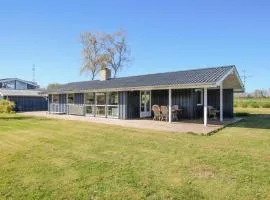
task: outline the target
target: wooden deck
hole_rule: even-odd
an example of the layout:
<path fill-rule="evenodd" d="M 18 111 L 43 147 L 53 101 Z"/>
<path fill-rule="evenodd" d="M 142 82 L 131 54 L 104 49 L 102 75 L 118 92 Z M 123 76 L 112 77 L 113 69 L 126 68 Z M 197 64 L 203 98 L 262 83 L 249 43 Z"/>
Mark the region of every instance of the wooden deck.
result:
<path fill-rule="evenodd" d="M 216 120 L 209 120 L 209 124 L 205 127 L 202 120 L 184 120 L 182 121 L 169 123 L 164 121 L 155 121 L 151 119 L 143 119 L 125 120 L 109 118 L 93 117 L 80 116 L 70 115 L 66 115 L 50 114 L 47 112 L 23 112 L 22 115 L 35 116 L 53 118 L 57 119 L 70 120 L 86 121 L 88 122 L 108 124 L 134 128 L 147 129 L 170 132 L 173 133 L 185 133 L 189 132 L 192 133 L 205 135 L 210 134 L 221 129 L 225 126 L 229 124 L 234 123 L 242 119 L 240 118 L 236 118 L 224 119 L 224 122 L 222 124 Z"/>

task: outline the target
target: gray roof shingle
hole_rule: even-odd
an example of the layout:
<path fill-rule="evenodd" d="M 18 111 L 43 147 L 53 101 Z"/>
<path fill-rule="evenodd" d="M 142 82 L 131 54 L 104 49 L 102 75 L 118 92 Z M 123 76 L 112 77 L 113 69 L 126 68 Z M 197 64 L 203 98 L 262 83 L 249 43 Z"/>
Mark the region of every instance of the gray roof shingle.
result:
<path fill-rule="evenodd" d="M 152 86 L 156 86 L 185 85 L 195 85 L 214 84 L 217 82 L 232 69 L 236 67 L 233 64 L 228 66 L 224 66 L 209 68 L 196 69 L 190 70 L 161 73 L 143 75 L 126 77 L 111 79 L 104 81 L 95 80 L 91 81 L 76 82 L 72 82 L 64 85 L 58 89 L 52 89 L 47 91 L 48 93 L 53 92 L 59 92 L 76 91 L 76 92 L 88 90 L 114 89 L 125 88 L 135 88 Z"/>
<path fill-rule="evenodd" d="M 41 94 L 42 90 L 23 90 L 7 89 L 0 89 L 0 96 L 33 96 L 37 97 L 42 95 Z"/>

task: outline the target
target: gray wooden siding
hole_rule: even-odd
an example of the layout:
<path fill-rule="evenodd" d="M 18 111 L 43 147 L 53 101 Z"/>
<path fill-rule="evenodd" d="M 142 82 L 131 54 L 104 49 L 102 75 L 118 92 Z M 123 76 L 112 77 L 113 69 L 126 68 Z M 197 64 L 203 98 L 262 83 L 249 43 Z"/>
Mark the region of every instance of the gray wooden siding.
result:
<path fill-rule="evenodd" d="M 224 89 L 223 92 L 223 109 L 224 117 L 233 117 L 233 90 L 231 89 Z M 214 106 L 215 108 L 220 109 L 220 90 L 218 89 L 209 89 L 208 92 L 208 105 Z"/>
<path fill-rule="evenodd" d="M 129 91 L 131 92 L 127 92 L 127 101 L 128 99 L 127 108 L 127 118 L 129 119 L 136 118 L 140 118 L 140 92 L 138 91 Z"/>
<path fill-rule="evenodd" d="M 81 104 L 79 105 L 84 104 L 84 93 L 75 93 L 75 99 L 74 104 Z"/>
<path fill-rule="evenodd" d="M 178 89 L 176 90 L 172 90 L 172 105 L 178 105 L 180 109 L 181 107 L 183 110 L 183 117 L 186 119 L 191 119 L 202 118 L 203 114 L 203 106 L 197 106 L 196 97 L 196 93 L 194 89 Z M 223 109 L 224 117 L 233 117 L 233 90 L 231 89 L 224 89 L 223 94 L 223 105 L 224 105 Z M 168 105 L 168 90 L 153 90 L 152 93 L 152 105 L 156 104 L 159 105 Z M 208 105 L 213 106 L 218 109 L 220 109 L 220 93 L 219 89 L 208 89 Z"/>
<path fill-rule="evenodd" d="M 127 92 L 119 92 L 119 119 L 127 119 Z"/>
<path fill-rule="evenodd" d="M 4 99 L 7 99 L 15 103 L 15 111 L 45 111 L 48 109 L 48 105 L 47 98 L 45 97 L 41 97 L 23 96 L 4 96 Z"/>
<path fill-rule="evenodd" d="M 168 90 L 152 90 L 151 95 L 151 99 L 152 105 L 168 105 Z"/>
<path fill-rule="evenodd" d="M 172 90 L 172 105 L 178 105 L 178 107 L 183 109 L 183 113 L 182 117 L 186 119 L 193 119 L 195 118 L 196 110 L 195 93 L 194 89 L 181 89 L 177 90 Z"/>
<path fill-rule="evenodd" d="M 190 119 L 195 118 L 196 110 L 195 98 L 194 89 L 178 89 L 176 90 L 172 90 L 172 105 L 178 105 L 178 107 L 183 109 L 183 117 L 187 119 Z M 156 104 L 159 105 L 164 105 L 168 106 L 168 90 L 154 90 L 152 91 L 152 95 L 151 102 L 152 100 L 152 105 Z"/>
<path fill-rule="evenodd" d="M 196 97 L 197 94 L 194 89 L 176 89 L 172 91 L 172 105 L 178 105 L 178 107 L 183 109 L 183 118 L 190 119 L 201 118 L 203 114 L 202 110 L 204 106 L 197 106 Z M 140 110 L 140 91 L 132 91 L 126 92 L 119 92 L 119 119 L 130 119 L 139 118 Z M 224 89 L 223 95 L 224 109 L 224 117 L 233 117 L 233 89 Z M 60 94 L 60 100 L 58 104 L 51 104 L 51 95 L 49 95 L 49 111 L 54 112 L 69 113 L 68 110 L 66 94 Z M 168 105 L 168 90 L 153 90 L 151 100 L 151 106 L 155 104 L 162 105 Z M 218 109 L 220 108 L 219 103 L 219 89 L 208 89 L 208 105 L 213 106 Z M 75 93 L 75 105 L 81 106 L 84 102 L 84 93 Z M 82 112 L 79 113 L 82 114 Z"/>

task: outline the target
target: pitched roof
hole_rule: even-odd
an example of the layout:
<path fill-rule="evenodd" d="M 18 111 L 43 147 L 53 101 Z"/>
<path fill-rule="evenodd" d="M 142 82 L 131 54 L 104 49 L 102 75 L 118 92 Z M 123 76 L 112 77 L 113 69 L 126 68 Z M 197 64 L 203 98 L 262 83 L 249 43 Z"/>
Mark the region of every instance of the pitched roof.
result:
<path fill-rule="evenodd" d="M 180 86 L 191 85 L 214 85 L 233 69 L 235 69 L 234 64 L 229 66 L 224 66 L 209 68 L 196 69 L 190 70 L 161 73 L 133 76 L 111 79 L 103 81 L 98 80 L 78 82 L 72 82 L 64 85 L 58 89 L 53 89 L 46 91 L 49 93 L 54 93 L 70 92 L 77 92 L 89 90 L 95 90 L 116 89 L 120 90 L 124 88 L 139 88 L 143 87 L 164 86 L 171 86 L 175 85 Z"/>
<path fill-rule="evenodd" d="M 36 83 L 31 81 L 24 80 L 17 78 L 3 78 L 5 79 L 0 79 L 0 82 L 13 81 L 14 80 L 23 82 L 29 84 L 36 86 L 40 86 Z"/>
<path fill-rule="evenodd" d="M 36 96 L 41 96 L 41 90 L 23 90 L 7 89 L 0 89 L 0 96 L 34 96 L 38 97 Z"/>

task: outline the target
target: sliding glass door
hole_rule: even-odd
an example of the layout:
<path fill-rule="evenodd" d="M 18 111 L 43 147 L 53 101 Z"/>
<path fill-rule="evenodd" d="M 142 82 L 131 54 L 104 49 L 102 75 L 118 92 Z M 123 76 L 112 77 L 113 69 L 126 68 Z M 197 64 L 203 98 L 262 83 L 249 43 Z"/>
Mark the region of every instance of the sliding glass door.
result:
<path fill-rule="evenodd" d="M 118 118 L 119 114 L 119 99 L 118 92 L 99 92 L 97 93 L 91 92 L 89 93 L 85 93 L 85 111 L 86 115 L 90 116 L 109 117 L 114 118 Z"/>
<path fill-rule="evenodd" d="M 107 117 L 109 117 L 118 118 L 119 113 L 118 100 L 118 92 L 108 92 L 107 95 Z"/>
<path fill-rule="evenodd" d="M 85 111 L 86 115 L 93 116 L 95 116 L 95 95 L 92 91 L 91 93 L 86 93 L 85 96 Z"/>
<path fill-rule="evenodd" d="M 96 93 L 96 116 L 105 117 L 106 115 L 106 93 Z"/>

